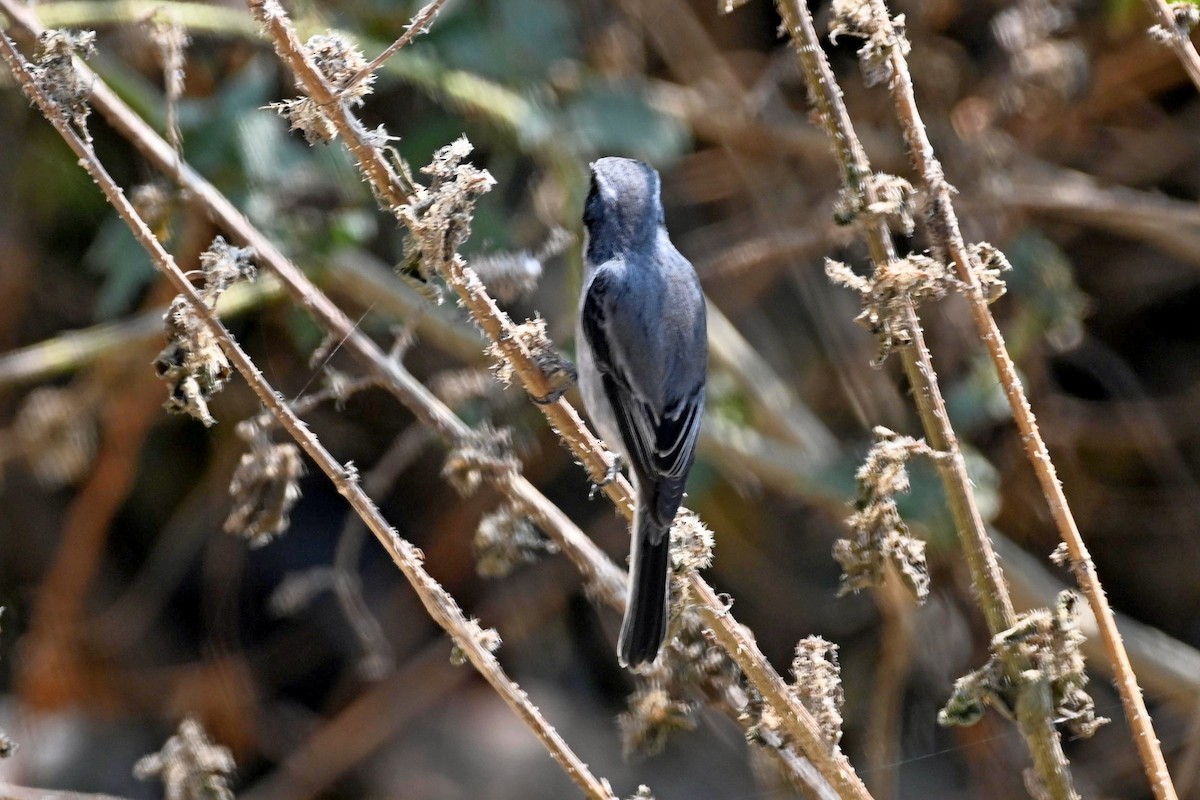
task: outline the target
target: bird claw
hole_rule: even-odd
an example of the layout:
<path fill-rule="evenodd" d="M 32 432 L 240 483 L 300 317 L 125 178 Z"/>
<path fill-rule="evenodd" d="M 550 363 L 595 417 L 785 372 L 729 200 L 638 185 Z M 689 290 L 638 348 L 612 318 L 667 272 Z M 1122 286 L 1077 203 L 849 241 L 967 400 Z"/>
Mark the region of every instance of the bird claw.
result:
<path fill-rule="evenodd" d="M 610 451 L 608 454 L 610 458 L 604 478 L 598 482 L 593 482 L 589 494 L 589 500 L 593 498 L 598 490 L 608 486 L 615 482 L 621 473 L 623 466 L 623 460 L 620 454 Z"/>
<path fill-rule="evenodd" d="M 533 403 L 540 405 L 552 405 L 562 398 L 570 388 L 570 384 L 555 389 L 543 396 L 539 397 L 530 395 Z"/>

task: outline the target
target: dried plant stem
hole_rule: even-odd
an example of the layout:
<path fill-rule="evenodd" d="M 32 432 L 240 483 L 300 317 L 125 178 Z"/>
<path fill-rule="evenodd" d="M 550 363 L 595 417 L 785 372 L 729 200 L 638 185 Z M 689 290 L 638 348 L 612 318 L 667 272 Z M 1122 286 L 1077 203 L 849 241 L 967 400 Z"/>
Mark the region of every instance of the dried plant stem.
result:
<path fill-rule="evenodd" d="M 346 85 L 347 89 L 354 86 L 380 68 L 388 59 L 418 36 L 427 31 L 429 26 L 440 11 L 446 0 L 433 0 L 419 10 L 417 14 L 406 27 L 405 32 L 368 64 L 348 81 Z"/>
<path fill-rule="evenodd" d="M 216 338 L 232 364 L 242 374 L 261 401 L 334 484 L 379 541 L 414 588 L 429 614 L 451 637 L 484 678 L 530 728 L 562 768 L 588 797 L 609 800 L 613 797 L 607 783 L 595 778 L 518 686 L 505 674 L 494 656 L 480 640 L 478 624 L 468 619 L 450 596 L 422 567 L 420 551 L 395 533 L 360 485 L 354 470 L 338 463 L 261 375 L 256 365 L 234 340 L 138 214 L 90 148 L 33 79 L 22 57 L 6 34 L 0 36 L 0 55 L 22 88 L 63 137 L 88 172 L 176 291 L 186 298 L 199 318 Z"/>
<path fill-rule="evenodd" d="M 690 581 L 700 615 L 716 639 L 779 714 L 789 736 L 842 797 L 869 798 L 869 794 L 843 754 L 825 740 L 817 724 L 719 598 L 697 573 L 691 574 Z M 249 6 L 308 95 L 322 107 L 346 143 L 381 202 L 394 211 L 409 202 L 404 183 L 380 150 L 367 143 L 360 123 L 337 98 L 307 56 L 278 0 L 248 0 Z M 549 396 L 555 389 L 538 366 L 506 314 L 501 311 L 472 270 L 456 253 L 437 266 L 468 312 L 501 353 L 528 393 L 536 398 Z M 564 399 L 540 406 L 558 435 L 598 484 L 605 482 L 609 461 L 602 446 L 586 427 L 574 408 Z M 621 476 L 602 488 L 627 518 L 632 515 L 633 497 L 629 482 Z M 562 513 L 547 502 L 546 513 Z"/>
<path fill-rule="evenodd" d="M 1174 52 L 1194 84 L 1200 90 L 1200 54 L 1190 39 L 1186 30 L 1181 30 L 1168 3 L 1164 0 L 1145 0 L 1146 5 L 1158 24 L 1166 33 L 1166 43 Z"/>
<path fill-rule="evenodd" d="M 910 300 L 903 307 L 903 322 L 912 342 L 899 350 L 929 445 L 947 455 L 936 462 L 988 628 L 993 636 L 1012 628 L 1016 618 L 1008 591 L 980 513 L 955 432 L 951 426 L 917 313 Z M 808 7 L 797 0 L 778 0 L 777 5 L 797 50 L 812 99 L 834 147 L 846 187 L 853 192 L 865 192 L 867 204 L 879 201 L 872 188 L 863 181 L 870 175 L 869 163 L 844 105 L 840 91 L 823 52 Z M 1061 800 L 1077 798 L 1058 734 L 1049 715 L 1040 713 L 1033 703 L 1018 703 L 1018 726 L 1029 748 L 1037 774 L 1049 796 Z M 873 260 L 878 268 L 896 258 L 885 220 L 872 218 L 861 225 Z M 1003 654 L 1005 671 L 1013 686 L 1022 686 L 1022 674 L 1027 668 L 1012 651 Z"/>
<path fill-rule="evenodd" d="M 92 105 L 159 170 L 173 179 L 234 239 L 255 249 L 259 263 L 272 270 L 291 296 L 374 375 L 381 377 L 386 388 L 423 423 L 451 444 L 470 434 L 471 429 L 400 365 L 389 358 L 334 304 L 310 283 L 304 274 L 244 217 L 228 199 L 186 163 L 177 164 L 168 144 L 83 64 L 76 66 L 93 87 Z M 708 618 L 721 622 L 720 642 L 774 706 L 792 712 L 781 714 L 786 729 L 802 750 L 808 741 L 815 748 L 811 757 L 815 767 L 842 797 L 865 798 L 870 797 L 840 752 L 821 757 L 827 748 L 815 724 L 754 644 L 699 576 L 692 576 L 693 588 L 704 588 L 703 598 L 708 604 Z M 583 576 L 598 598 L 620 611 L 624 606 L 625 575 L 567 516 L 518 473 L 508 471 L 495 478 L 494 485 L 555 540 Z M 8 0 L 0 0 L 0 7 L 30 33 L 39 34 L 42 28 L 29 10 Z M 583 430 L 575 439 L 588 442 L 588 452 L 594 454 L 594 466 L 602 475 L 606 465 L 602 447 Z M 615 499 L 625 498 L 624 510 L 632 510 L 628 484 L 623 485 Z M 783 763 L 805 765 L 782 750 Z M 804 781 L 804 771 L 792 769 Z"/>
<path fill-rule="evenodd" d="M 930 209 L 928 231 L 930 238 L 948 254 L 962 283 L 976 328 L 993 362 L 1011 408 L 1028 457 L 1037 476 L 1059 534 L 1067 546 L 1074 573 L 1095 616 L 1100 633 L 1143 766 L 1157 800 L 1172 800 L 1176 795 L 1153 726 L 1097 571 L 1078 529 L 1016 369 L 1006 349 L 1003 336 L 990 310 L 952 206 L 952 189 L 935 154 L 917 106 L 913 84 L 902 48 L 892 47 L 889 59 L 893 74 L 889 86 L 914 167 L 925 190 Z M 897 35 L 884 1 L 875 0 L 874 22 L 886 36 Z M 1193 59 L 1197 51 L 1187 42 Z"/>

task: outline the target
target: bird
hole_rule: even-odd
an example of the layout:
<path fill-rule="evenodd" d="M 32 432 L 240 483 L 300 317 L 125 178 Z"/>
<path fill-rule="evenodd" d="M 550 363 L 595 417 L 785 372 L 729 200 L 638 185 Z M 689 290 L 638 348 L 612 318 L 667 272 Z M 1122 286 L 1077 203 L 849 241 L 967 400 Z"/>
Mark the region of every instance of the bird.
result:
<path fill-rule="evenodd" d="M 694 267 L 673 245 L 666 230 L 658 171 L 639 160 L 606 156 L 590 164 L 590 184 L 584 208 L 584 272 L 576 336 L 578 381 L 586 410 L 608 447 L 615 453 L 613 479 L 622 461 L 628 465 L 635 495 L 626 609 L 618 641 L 619 662 L 630 669 L 655 662 L 668 634 L 670 532 L 693 462 L 704 410 L 707 373 L 706 301 Z"/>

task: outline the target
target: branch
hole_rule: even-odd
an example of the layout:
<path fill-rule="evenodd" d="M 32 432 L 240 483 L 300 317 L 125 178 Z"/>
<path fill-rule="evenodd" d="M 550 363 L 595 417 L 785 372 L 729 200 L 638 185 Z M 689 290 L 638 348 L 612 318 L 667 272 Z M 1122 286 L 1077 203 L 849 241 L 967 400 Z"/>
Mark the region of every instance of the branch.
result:
<path fill-rule="evenodd" d="M 1156 800 L 1172 800 L 1176 795 L 1153 726 L 1097 571 L 1078 529 L 1027 397 L 988 303 L 952 205 L 952 189 L 933 150 L 916 103 L 914 87 L 904 53 L 903 32 L 896 29 L 883 0 L 872 0 L 871 34 L 898 43 L 890 47 L 888 59 L 892 74 L 888 83 L 913 164 L 926 193 L 929 210 L 927 232 L 934 245 L 949 256 L 962 283 L 976 328 L 993 362 L 1030 460 L 1061 538 L 1066 543 L 1073 571 L 1095 617 L 1136 746 Z M 1187 49 L 1194 59 L 1197 51 L 1187 41 Z M 1196 78 L 1200 80 L 1200 59 L 1196 59 Z"/>
<path fill-rule="evenodd" d="M 697 573 L 688 575 L 689 587 L 699 602 L 698 611 L 715 638 L 779 714 L 785 730 L 824 777 L 844 797 L 868 798 L 869 794 L 843 754 L 825 739 L 818 725 L 709 586 Z M 249 0 L 249 6 L 272 40 L 279 56 L 289 65 L 307 94 L 324 112 L 355 157 L 381 203 L 394 213 L 409 202 L 402 180 L 380 150 L 367 142 L 362 126 L 327 84 L 302 47 L 285 12 L 276 0 Z M 475 274 L 457 254 L 449 254 L 444 263 L 435 265 L 529 394 L 535 398 L 549 397 L 557 389 L 543 372 L 509 318 L 497 306 Z M 551 425 L 598 485 L 604 482 L 609 464 L 605 451 L 567 400 L 539 405 Z M 633 513 L 632 491 L 627 479 L 620 477 L 602 488 L 627 518 Z M 549 512 L 562 513 L 547 502 Z"/>
<path fill-rule="evenodd" d="M 73 125 L 36 82 L 22 56 L 7 35 L 0 35 L 0 55 L 22 88 L 55 127 L 153 260 L 155 266 L 182 295 L 268 410 L 335 485 L 414 587 L 427 612 L 450 636 L 484 678 L 530 728 L 562 768 L 588 797 L 605 800 L 614 798 L 606 782 L 598 780 L 545 719 L 520 688 L 509 679 L 484 641 L 479 625 L 465 616 L 448 593 L 423 569 L 421 552 L 394 531 L 359 484 L 355 470 L 338 463 L 263 377 L 255 364 L 232 337 L 163 247 Z"/>
<path fill-rule="evenodd" d="M 1151 32 L 1158 39 L 1173 50 L 1193 83 L 1200 89 L 1200 54 L 1190 40 L 1190 28 L 1194 21 L 1190 25 L 1185 17 L 1178 19 L 1172 5 L 1178 6 L 1181 15 L 1187 13 L 1190 8 L 1194 14 L 1194 6 L 1187 2 L 1169 4 L 1163 0 L 1144 0 L 1152 16 L 1159 22 Z"/>
<path fill-rule="evenodd" d="M 335 305 L 309 282 L 306 276 L 243 216 L 230 201 L 185 162 L 176 169 L 175 156 L 164 140 L 83 64 L 76 67 L 93 88 L 91 103 L 117 132 L 133 144 L 154 167 L 176 181 L 232 239 L 255 250 L 259 263 L 276 273 L 288 293 L 371 374 L 380 377 L 384 386 L 425 424 L 451 445 L 470 433 L 470 429 L 422 385 L 387 356 Z M 736 661 L 756 688 L 774 707 L 791 713 L 780 713 L 785 730 L 809 756 L 820 774 L 846 797 L 865 798 L 870 797 L 841 752 L 829 753 L 817 726 L 757 648 L 756 644 L 697 574 L 690 577 L 692 587 L 702 587 L 701 600 L 708 602 L 707 619 L 716 621 L 719 645 Z M 619 610 L 623 609 L 625 576 L 571 520 L 524 478 L 512 471 L 492 481 L 494 487 L 508 497 L 558 544 L 600 600 Z M 42 28 L 27 9 L 8 0 L 0 0 L 0 9 L 36 36 Z M 573 450 L 577 456 L 591 452 L 601 476 L 607 467 L 603 451 L 579 421 L 576 438 L 588 441 L 592 450 Z M 807 781 L 804 762 L 784 748 L 775 752 L 800 780 Z M 629 497 L 627 484 L 614 488 L 616 502 Z"/>
<path fill-rule="evenodd" d="M 901 305 L 901 321 L 910 343 L 898 349 L 929 444 L 946 456 L 936 462 L 985 620 L 993 637 L 1013 628 L 1016 614 L 977 504 L 960 447 L 950 422 L 914 304 L 907 296 Z M 845 107 L 840 90 L 822 50 L 807 5 L 794 0 L 777 0 L 777 5 L 798 54 L 811 97 L 832 144 L 847 192 L 863 196 L 867 207 L 880 201 L 873 184 L 866 179 L 871 176 L 870 166 Z M 1052 720 L 1027 704 L 1018 704 L 1018 725 L 1032 755 L 1037 774 L 1052 798 L 1076 798 L 1067 763 Z M 877 272 L 895 261 L 896 255 L 886 221 L 877 215 L 861 217 L 861 227 Z M 1012 686 L 1020 686 L 1028 665 L 1011 650 L 1004 653 L 1004 671 Z"/>

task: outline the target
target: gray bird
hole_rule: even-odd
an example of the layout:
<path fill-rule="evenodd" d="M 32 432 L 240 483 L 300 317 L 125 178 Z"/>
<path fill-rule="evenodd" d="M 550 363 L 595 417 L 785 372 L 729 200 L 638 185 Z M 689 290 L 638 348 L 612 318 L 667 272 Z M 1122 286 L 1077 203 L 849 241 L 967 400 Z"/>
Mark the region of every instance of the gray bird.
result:
<path fill-rule="evenodd" d="M 658 172 L 642 162 L 623 158 L 603 158 L 591 164 L 591 182 L 583 216 L 585 273 L 576 339 L 579 382 L 587 410 L 604 439 L 629 465 L 637 497 L 632 532 L 628 602 L 619 640 L 620 663 L 632 667 L 656 660 L 667 634 L 669 589 L 669 530 L 682 499 L 694 455 L 704 407 L 707 360 L 705 301 L 695 270 L 670 242 L 664 221 Z"/>

